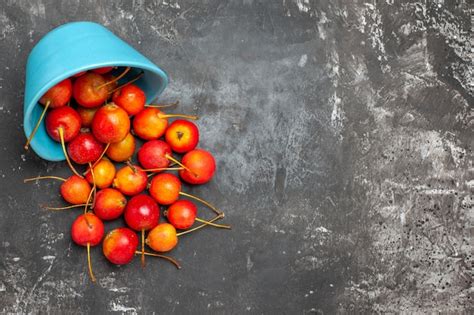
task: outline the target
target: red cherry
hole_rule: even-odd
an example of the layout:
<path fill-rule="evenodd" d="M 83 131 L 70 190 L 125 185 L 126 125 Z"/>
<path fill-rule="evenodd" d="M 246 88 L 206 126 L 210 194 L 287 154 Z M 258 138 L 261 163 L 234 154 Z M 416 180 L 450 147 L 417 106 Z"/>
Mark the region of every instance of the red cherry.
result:
<path fill-rule="evenodd" d="M 122 265 L 127 264 L 133 259 L 134 255 L 139 243 L 136 233 L 131 230 L 127 228 L 118 228 L 109 232 L 106 236 L 103 242 L 103 252 L 106 258 L 112 263 L 118 265 Z"/>
<path fill-rule="evenodd" d="M 190 151 L 184 155 L 181 161 L 182 164 L 187 167 L 188 170 L 180 170 L 179 173 L 180 177 L 186 182 L 192 184 L 203 184 L 209 182 L 212 178 L 215 172 L 216 166 L 214 158 L 209 152 L 201 149 L 197 149 Z"/>
<path fill-rule="evenodd" d="M 43 95 L 39 101 L 41 104 L 46 105 L 49 101 L 49 108 L 56 108 L 64 106 L 69 102 L 72 95 L 72 83 L 69 78 L 62 81 L 51 88 Z"/>
<path fill-rule="evenodd" d="M 94 173 L 92 177 L 92 173 L 89 166 L 85 177 L 88 182 L 92 184 L 96 184 L 97 188 L 102 189 L 110 187 L 113 183 L 116 173 L 115 165 L 111 161 L 106 158 L 103 158 L 99 161 L 94 162 L 93 173 Z"/>
<path fill-rule="evenodd" d="M 172 250 L 176 246 L 178 242 L 178 238 L 176 230 L 174 226 L 168 223 L 160 223 L 154 228 L 150 231 L 146 240 L 146 244 L 156 251 L 161 252 L 166 252 Z"/>
<path fill-rule="evenodd" d="M 170 146 L 173 151 L 179 153 L 184 153 L 193 150 L 197 145 L 199 141 L 199 132 L 197 127 L 192 121 L 178 119 L 171 123 L 168 127 L 166 131 L 165 136 L 166 141 Z"/>
<path fill-rule="evenodd" d="M 112 100 L 114 103 L 124 109 L 128 114 L 132 116 L 137 114 L 144 109 L 146 101 L 146 96 L 143 90 L 137 86 L 133 84 L 129 84 L 116 91 L 113 95 Z"/>
<path fill-rule="evenodd" d="M 80 115 L 81 121 L 81 125 L 84 127 L 90 127 L 92 123 L 92 121 L 96 111 L 99 109 L 97 108 L 87 108 L 79 106 L 77 109 L 78 114 Z"/>
<path fill-rule="evenodd" d="M 64 106 L 51 110 L 46 117 L 45 122 L 46 130 L 50 137 L 56 141 L 60 141 L 59 129 L 62 128 L 64 132 L 64 142 L 68 142 L 78 135 L 81 127 L 81 119 L 79 115 L 75 110 L 70 107 Z"/>
<path fill-rule="evenodd" d="M 67 146 L 68 154 L 73 161 L 78 164 L 86 164 L 90 162 L 96 161 L 101 155 L 104 149 L 104 145 L 100 142 L 89 132 L 84 132 L 86 133 L 81 133 L 72 140 Z"/>
<path fill-rule="evenodd" d="M 153 177 L 149 190 L 150 195 L 161 205 L 168 205 L 174 203 L 179 197 L 179 193 L 181 190 L 181 183 L 178 177 L 172 174 L 168 173 L 162 173 Z"/>
<path fill-rule="evenodd" d="M 125 209 L 124 216 L 125 221 L 129 227 L 137 231 L 148 230 L 152 228 L 158 224 L 159 218 L 159 208 L 157 203 L 152 198 L 145 194 L 141 194 L 133 197 L 129 200 L 127 204 Z"/>
<path fill-rule="evenodd" d="M 160 140 L 152 140 L 143 144 L 143 146 L 139 149 L 138 154 L 138 160 L 142 166 L 146 169 L 167 168 L 169 165 L 169 161 L 166 155 L 171 155 L 171 149 L 169 145 L 165 142 Z"/>
<path fill-rule="evenodd" d="M 118 171 L 113 182 L 113 187 L 118 189 L 119 191 L 128 196 L 133 196 L 138 194 L 146 189 L 148 179 L 146 174 L 140 167 L 131 165 L 127 165 Z"/>
<path fill-rule="evenodd" d="M 76 175 L 72 175 L 61 184 L 60 189 L 60 193 L 63 198 L 69 203 L 76 205 L 85 204 L 89 198 L 90 193 L 91 191 L 91 187 L 89 183 L 83 178 Z"/>
<path fill-rule="evenodd" d="M 122 141 L 128 134 L 130 130 L 130 120 L 127 113 L 123 109 L 112 103 L 113 104 L 108 104 L 100 108 L 95 114 L 92 123 L 92 131 L 95 137 L 100 141 L 104 143 L 114 143 Z"/>
<path fill-rule="evenodd" d="M 129 132 L 122 141 L 110 144 L 108 150 L 107 148 L 106 154 L 110 159 L 116 162 L 124 162 L 130 159 L 134 155 L 136 145 L 136 141 L 134 137 Z"/>
<path fill-rule="evenodd" d="M 94 212 L 100 219 L 105 220 L 113 220 L 121 216 L 124 211 L 127 201 L 124 195 L 117 190 L 112 188 L 105 188 L 107 189 L 100 190 L 97 194 L 95 200 L 94 208 Z"/>
<path fill-rule="evenodd" d="M 170 206 L 167 210 L 167 219 L 175 228 L 180 229 L 187 229 L 191 227 L 194 223 L 197 215 L 197 208 L 195 204 L 188 200 L 178 200 Z"/>
<path fill-rule="evenodd" d="M 79 245 L 87 247 L 87 256 L 89 273 L 92 281 L 94 282 L 95 278 L 93 273 L 92 268 L 90 253 L 90 247 L 99 244 L 104 234 L 104 226 L 102 222 L 98 217 L 91 213 L 87 213 L 79 216 L 73 223 L 71 229 L 71 235 L 74 242 Z"/>
<path fill-rule="evenodd" d="M 88 243 L 92 246 L 99 244 L 104 234 L 104 226 L 101 220 L 95 215 L 91 213 L 88 213 L 79 215 L 73 223 L 71 230 L 71 234 L 73 241 L 77 244 L 85 247 Z"/>
<path fill-rule="evenodd" d="M 78 104 L 84 107 L 90 108 L 99 106 L 105 103 L 108 97 L 109 91 L 106 84 L 107 82 L 105 78 L 99 74 L 88 72 L 76 79 L 73 85 L 73 94 L 74 98 Z"/>

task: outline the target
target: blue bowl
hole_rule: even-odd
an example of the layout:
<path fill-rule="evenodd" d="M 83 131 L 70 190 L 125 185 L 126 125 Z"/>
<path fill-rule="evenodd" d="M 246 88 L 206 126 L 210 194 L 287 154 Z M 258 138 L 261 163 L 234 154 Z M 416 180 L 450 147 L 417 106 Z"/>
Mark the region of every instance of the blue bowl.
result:
<path fill-rule="evenodd" d="M 145 91 L 148 104 L 161 94 L 168 82 L 167 74 L 160 68 L 102 25 L 91 22 L 73 22 L 57 27 L 42 38 L 32 50 L 28 58 L 26 70 L 26 78 L 24 102 L 24 130 L 26 137 L 30 135 L 39 118 L 43 108 L 38 102 L 42 95 L 59 82 L 77 73 L 88 70 L 108 66 L 125 66 L 134 68 L 130 73 L 136 73 L 143 71 L 144 75 L 135 83 Z M 30 145 L 33 150 L 42 158 L 51 161 L 63 161 L 65 157 L 60 144 L 48 137 L 43 121 Z"/>

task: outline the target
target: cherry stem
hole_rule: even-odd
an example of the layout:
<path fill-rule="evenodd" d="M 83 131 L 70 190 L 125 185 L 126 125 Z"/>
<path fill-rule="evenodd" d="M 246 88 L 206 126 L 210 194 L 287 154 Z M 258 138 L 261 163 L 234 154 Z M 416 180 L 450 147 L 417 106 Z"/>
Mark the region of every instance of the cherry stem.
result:
<path fill-rule="evenodd" d="M 179 105 L 180 101 L 179 100 L 172 103 L 160 104 L 151 104 L 145 105 L 145 107 L 162 108 L 172 107 L 175 106 Z"/>
<path fill-rule="evenodd" d="M 130 67 L 126 67 L 126 68 L 120 75 L 113 79 L 103 84 L 98 86 L 96 89 L 98 90 L 111 84 L 118 81 L 126 75 L 131 69 Z"/>
<path fill-rule="evenodd" d="M 166 171 L 182 170 L 185 168 L 181 167 L 176 167 L 174 168 L 157 168 L 147 169 L 143 169 L 143 171 L 148 172 L 155 172 L 164 171 L 168 170 Z"/>
<path fill-rule="evenodd" d="M 56 211 L 69 209 L 82 207 L 86 205 L 87 204 L 76 204 L 78 205 L 73 205 L 62 207 L 54 207 L 44 206 L 44 209 L 49 210 L 51 210 Z"/>
<path fill-rule="evenodd" d="M 94 193 L 94 201 L 92 202 L 95 202 L 95 195 L 96 187 L 94 171 L 93 171 L 91 162 L 89 162 L 89 166 L 91 169 L 91 173 L 93 182 L 93 186 L 88 196 L 84 209 L 84 214 L 88 213 L 87 212 L 90 201 L 91 198 Z"/>
<path fill-rule="evenodd" d="M 32 132 L 29 136 L 26 143 L 24 147 L 25 150 L 28 150 L 29 148 L 30 143 L 35 135 L 50 105 L 51 101 L 47 101 L 41 114 L 39 119 Z"/>
<path fill-rule="evenodd" d="M 66 180 L 65 178 L 54 176 L 41 176 L 37 177 L 24 179 L 24 183 L 25 183 L 38 180 L 45 179 L 52 179 L 59 180 L 65 182 Z"/>
<path fill-rule="evenodd" d="M 181 236 L 193 232 L 209 225 L 210 224 L 202 224 L 198 226 L 188 230 L 178 233 L 177 232 L 177 236 Z M 213 223 L 213 222 L 218 220 L 224 217 L 224 214 L 222 213 L 220 214 L 219 214 L 212 219 L 207 222 L 209 223 Z"/>
<path fill-rule="evenodd" d="M 61 144 L 67 163 L 74 174 L 81 178 L 83 178 L 83 176 L 79 174 L 72 164 L 67 153 L 64 140 L 64 131 L 62 127 L 59 127 L 58 130 L 60 138 Z"/>
<path fill-rule="evenodd" d="M 158 117 L 161 118 L 184 118 L 192 120 L 196 120 L 200 117 L 193 115 L 175 114 L 168 114 L 158 113 Z"/>
<path fill-rule="evenodd" d="M 142 253 L 141 251 L 137 251 L 134 253 L 139 254 L 144 254 L 144 255 L 156 257 L 161 258 L 167 260 L 175 265 L 177 269 L 181 269 L 181 267 L 179 263 L 173 258 L 169 256 L 154 253 L 146 252 Z"/>
<path fill-rule="evenodd" d="M 166 158 L 171 161 L 180 166 L 191 173 L 196 177 L 198 177 L 197 174 L 196 174 L 183 164 L 179 161 L 170 155 L 168 154 L 166 154 L 165 157 Z"/>
<path fill-rule="evenodd" d="M 224 217 L 224 213 L 208 202 L 196 196 L 180 191 L 179 194 L 183 196 L 185 196 L 200 202 L 205 205 L 211 209 L 218 215 L 222 215 L 222 217 Z M 211 222 L 213 221 L 208 221 Z"/>
<path fill-rule="evenodd" d="M 130 159 L 126 161 L 125 164 L 132 169 L 132 170 L 136 175 L 137 171 L 136 167 L 132 164 Z"/>
<path fill-rule="evenodd" d="M 91 168 L 90 166 L 89 169 L 84 172 L 83 175 L 85 175 L 91 171 L 91 169 L 95 167 L 101 160 L 105 154 L 109 147 L 111 143 L 107 143 L 107 144 L 104 149 L 100 156 L 99 157 L 94 163 Z"/>
<path fill-rule="evenodd" d="M 229 229 L 231 229 L 231 226 L 229 225 L 218 224 L 207 221 L 203 219 L 199 218 L 196 217 L 195 220 L 202 223 L 218 228 Z"/>
<path fill-rule="evenodd" d="M 142 70 L 136 77 L 120 86 L 110 91 L 109 94 L 111 94 L 118 90 L 119 90 L 128 85 L 131 84 L 141 78 L 144 74 L 144 73 Z"/>
<path fill-rule="evenodd" d="M 145 229 L 142 229 L 141 232 L 141 262 L 143 269 L 145 266 Z"/>
<path fill-rule="evenodd" d="M 87 243 L 87 254 L 88 268 L 90 277 L 92 282 L 95 282 L 96 280 L 96 279 L 94 275 L 92 270 L 92 266 L 90 252 L 90 243 Z"/>

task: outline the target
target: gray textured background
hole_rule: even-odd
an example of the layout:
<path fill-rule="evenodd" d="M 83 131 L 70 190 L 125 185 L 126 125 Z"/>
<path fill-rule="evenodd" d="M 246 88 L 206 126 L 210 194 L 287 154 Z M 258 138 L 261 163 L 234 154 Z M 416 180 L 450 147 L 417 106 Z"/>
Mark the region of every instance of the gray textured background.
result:
<path fill-rule="evenodd" d="M 385 312 L 472 311 L 471 237 L 473 220 L 473 82 L 468 70 L 472 69 L 471 24 L 467 2 L 331 1 L 286 0 L 274 1 L 241 0 L 237 1 L 46 1 L 9 0 L 0 3 L 0 83 L 1 141 L 0 282 L 0 312 L 73 312 L 96 313 L 119 311 L 137 313 L 284 313 Z M 223 209 L 234 228 L 230 233 L 210 228 L 183 240 L 173 253 L 184 265 L 180 272 L 161 260 L 151 261 L 143 271 L 138 262 L 119 268 L 109 265 L 96 248 L 93 257 L 98 284 L 91 284 L 86 273 L 85 250 L 70 243 L 69 227 L 77 212 L 50 213 L 39 208 L 38 204 L 60 204 L 57 182 L 23 185 L 22 178 L 42 174 L 67 175 L 65 163 L 48 163 L 23 150 L 22 103 L 26 57 L 35 43 L 53 27 L 74 20 L 92 20 L 104 24 L 166 70 L 172 79 L 161 100 L 181 100 L 179 111 L 203 116 L 199 123 L 202 136 L 200 146 L 214 151 L 219 169 L 211 185 L 188 190 L 207 198 Z"/>

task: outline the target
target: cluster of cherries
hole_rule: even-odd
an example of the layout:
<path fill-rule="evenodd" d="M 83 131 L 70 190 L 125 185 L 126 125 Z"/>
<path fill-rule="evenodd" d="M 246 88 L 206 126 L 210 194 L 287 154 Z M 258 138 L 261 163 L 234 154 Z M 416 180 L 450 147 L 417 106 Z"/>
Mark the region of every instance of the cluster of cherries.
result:
<path fill-rule="evenodd" d="M 160 253 L 171 251 L 177 244 L 179 237 L 207 226 L 229 229 L 231 226 L 214 223 L 224 217 L 224 213 L 203 199 L 182 191 L 182 181 L 191 184 L 204 184 L 211 180 L 215 172 L 215 160 L 209 151 L 195 148 L 200 140 L 197 126 L 189 120 L 178 119 L 169 124 L 168 118 L 176 117 L 196 120 L 197 116 L 164 114 L 160 109 L 178 104 L 165 104 L 147 105 L 145 92 L 133 83 L 141 77 L 142 72 L 120 85 L 118 80 L 125 79 L 131 68 L 104 67 L 77 74 L 55 85 L 45 93 L 39 102 L 45 107 L 25 146 L 26 150 L 44 118 L 47 134 L 56 141 L 60 142 L 68 164 L 74 174 L 68 178 L 53 176 L 43 176 L 25 179 L 25 183 L 42 179 L 55 179 L 63 182 L 60 187 L 60 194 L 70 205 L 63 207 L 45 207 L 50 210 L 60 210 L 83 207 L 85 211 L 77 217 L 70 228 L 74 243 L 87 247 L 87 258 L 90 277 L 95 281 L 90 258 L 90 248 L 102 242 L 103 254 L 113 264 L 121 265 L 131 262 L 135 255 L 141 255 L 141 262 L 145 267 L 145 255 L 164 258 L 181 268 L 176 260 Z M 211 209 L 216 214 L 211 220 L 205 220 L 197 216 L 197 205 L 188 199 L 198 201 Z M 104 221 L 114 220 L 123 216 L 127 227 L 115 228 L 104 237 Z M 160 223 L 160 206 L 168 206 L 163 214 L 168 221 Z M 84 173 L 79 173 L 73 163 L 87 166 Z M 138 165 L 131 160 L 140 143 L 137 155 Z M 172 153 L 184 154 L 180 162 Z M 136 232 L 141 233 L 141 250 L 137 250 L 140 243 Z M 115 162 L 124 164 L 117 172 Z M 165 171 L 178 171 L 179 177 L 172 173 Z M 146 251 L 145 245 L 152 249 Z M 181 195 L 187 199 L 179 199 Z"/>

